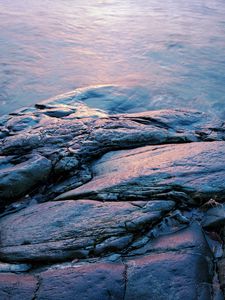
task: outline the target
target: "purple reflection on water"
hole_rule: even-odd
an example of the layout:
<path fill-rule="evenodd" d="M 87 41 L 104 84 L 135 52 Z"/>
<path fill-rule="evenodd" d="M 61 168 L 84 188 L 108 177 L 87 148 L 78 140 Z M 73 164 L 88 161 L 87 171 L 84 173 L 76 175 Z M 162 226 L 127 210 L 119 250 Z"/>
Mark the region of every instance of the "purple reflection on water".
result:
<path fill-rule="evenodd" d="M 163 1 L 151 0 L 126 0 L 122 1 L 114 0 L 97 1 L 89 0 L 36 0 L 0 0 L 0 114 L 7 113 L 25 105 L 33 104 L 39 100 L 83 86 L 98 84 L 116 84 L 130 86 L 133 91 L 137 85 L 148 102 L 148 108 L 184 107 L 216 112 L 225 115 L 225 12 L 224 0 L 167 0 Z"/>

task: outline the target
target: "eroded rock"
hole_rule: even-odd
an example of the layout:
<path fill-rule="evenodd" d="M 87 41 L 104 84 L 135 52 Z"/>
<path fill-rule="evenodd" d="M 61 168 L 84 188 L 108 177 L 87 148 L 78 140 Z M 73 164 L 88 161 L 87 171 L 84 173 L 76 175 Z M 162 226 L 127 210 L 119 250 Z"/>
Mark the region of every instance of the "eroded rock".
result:
<path fill-rule="evenodd" d="M 13 166 L 6 166 L 4 169 L 0 170 L 0 193 L 1 201 L 11 202 L 16 200 L 19 197 L 24 195 L 37 185 L 46 181 L 50 173 L 52 166 L 51 162 L 48 159 L 37 154 L 29 158 L 25 161 L 20 163 Z"/>
<path fill-rule="evenodd" d="M 225 143 L 225 124 L 220 120 L 200 112 L 181 110 L 166 110 L 115 115 L 111 113 L 133 112 L 129 105 L 129 98 L 123 98 L 125 90 L 111 87 L 114 96 L 114 89 L 118 91 L 116 100 L 106 96 L 107 87 L 97 87 L 90 89 L 83 89 L 37 104 L 35 108 L 25 108 L 0 119 L 0 190 L 1 206 L 7 205 L 0 218 L 0 272 L 26 272 L 30 275 L 6 273 L 0 273 L 0 299 L 88 299 L 142 300 L 149 299 L 210 299 L 216 295 L 213 282 L 216 270 L 215 261 L 222 256 L 222 230 L 217 229 L 224 224 L 224 214 L 219 207 L 207 209 L 202 204 L 212 199 L 222 203 L 225 198 L 225 169 L 224 165 Z M 107 112 L 88 106 L 80 101 L 93 103 L 102 96 L 101 108 L 106 108 Z M 224 289 L 224 266 L 222 258 L 219 267 L 221 285 Z M 43 203 L 56 198 L 69 200 Z M 202 230 L 202 226 L 207 229 L 207 234 Z M 217 244 L 221 253 L 218 257 Z M 195 210 L 193 205 L 202 207 Z"/>
<path fill-rule="evenodd" d="M 145 300 L 162 300 L 167 299 L 171 300 L 176 299 L 211 299 L 211 286 L 210 286 L 212 275 L 208 262 L 204 257 L 197 254 L 186 254 L 162 253 L 146 256 L 128 261 L 127 276 L 126 274 L 127 282 L 125 300 L 136 300 L 140 299 Z"/>
<path fill-rule="evenodd" d="M 100 263 L 98 264 L 93 264 L 62 269 L 60 270 L 52 270 L 44 272 L 39 275 L 41 282 L 40 287 L 36 296 L 36 300 L 42 300 L 46 299 L 51 300 L 72 300 L 76 299 L 83 300 L 90 300 L 88 299 L 97 300 L 124 300 L 125 283 L 124 276 L 125 269 L 124 265 L 118 264 L 106 264 Z"/>
<path fill-rule="evenodd" d="M 0 221 L 0 232 L 1 236 L 0 249 L 0 259 L 8 261 L 53 261 L 84 257 L 95 255 L 99 255 L 105 252 L 121 251 L 127 248 L 134 238 L 136 234 L 141 234 L 142 231 L 149 229 L 167 212 L 173 209 L 175 203 L 171 201 L 152 201 L 140 206 L 134 203 L 124 202 L 111 202 L 104 203 L 93 201 L 82 200 L 76 201 L 49 202 L 29 207 L 14 214 L 3 217 Z"/>
<path fill-rule="evenodd" d="M 20 300 L 18 299 L 28 300 L 35 299 L 35 292 L 37 288 L 37 284 L 38 284 L 37 280 L 34 276 L 30 275 L 20 275 L 9 273 L 5 273 L 7 274 L 0 274 L 0 299 L 5 300 L 9 299 L 12 300 Z"/>
<path fill-rule="evenodd" d="M 108 200 L 110 199 L 117 200 L 145 199 L 161 197 L 174 198 L 173 192 L 184 192 L 183 200 L 193 204 L 193 200 L 200 204 L 213 196 L 217 196 L 222 200 L 225 194 L 225 168 L 224 164 L 225 146 L 225 142 L 205 142 L 203 143 L 177 144 L 157 146 L 148 146 L 126 151 L 109 152 L 94 164 L 93 169 L 94 178 L 89 182 L 76 189 L 61 195 L 56 199 L 69 199 L 86 198 Z M 180 195 L 180 201 L 182 201 L 181 193 Z"/>

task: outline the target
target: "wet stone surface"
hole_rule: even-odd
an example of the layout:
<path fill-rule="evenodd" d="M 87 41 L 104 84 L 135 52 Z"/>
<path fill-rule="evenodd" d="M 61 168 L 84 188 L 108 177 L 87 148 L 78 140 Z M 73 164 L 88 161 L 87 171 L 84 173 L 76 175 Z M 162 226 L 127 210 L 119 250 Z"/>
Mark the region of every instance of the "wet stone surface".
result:
<path fill-rule="evenodd" d="M 73 102 L 73 96 L 59 97 L 38 104 L 33 108 L 25 108 L 7 116 L 1 117 L 0 124 L 0 286 L 0 299 L 43 299 L 114 300 L 223 299 L 224 285 L 224 232 L 225 216 L 224 212 L 225 186 L 225 128 L 224 121 L 196 111 L 174 110 L 148 111 L 142 113 L 120 114 L 109 114 L 101 110 L 89 107 L 82 102 Z M 86 102 L 94 95 L 87 93 Z"/>

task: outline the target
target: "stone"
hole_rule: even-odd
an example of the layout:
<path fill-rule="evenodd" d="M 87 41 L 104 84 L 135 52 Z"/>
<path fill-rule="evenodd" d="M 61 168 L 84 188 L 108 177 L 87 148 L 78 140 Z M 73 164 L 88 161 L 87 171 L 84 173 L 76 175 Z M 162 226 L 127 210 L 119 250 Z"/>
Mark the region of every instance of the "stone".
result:
<path fill-rule="evenodd" d="M 39 184 L 45 182 L 49 175 L 52 167 L 51 162 L 46 158 L 37 154 L 29 158 L 25 161 L 20 163 L 13 166 L 6 167 L 0 170 L 0 193 L 1 201 L 12 202 L 19 197 L 24 195 Z"/>
<path fill-rule="evenodd" d="M 90 176 L 89 167 L 95 159 L 112 150 L 126 149 L 149 145 L 155 145 L 173 143 L 182 143 L 221 140 L 225 140 L 225 132 L 223 122 L 201 112 L 181 110 L 167 110 L 115 115 L 110 115 L 97 109 L 91 108 L 74 98 L 73 94 L 54 98 L 36 105 L 36 108 L 22 109 L 6 118 L 2 118 L 1 129 L 3 135 L 0 139 L 0 157 L 14 156 L 16 161 L 25 160 L 32 155 L 40 155 L 51 161 L 52 167 L 51 177 L 46 181 L 45 190 L 39 183 L 35 187 L 36 196 L 44 201 L 75 188 L 85 183 Z M 9 202 L 17 201 L 17 196 L 10 198 Z M 19 166 L 20 162 L 16 162 L 13 167 Z M 170 193 L 179 193 L 183 193 L 175 190 Z M 6 192 L 10 195 L 10 186 Z"/>
<path fill-rule="evenodd" d="M 78 266 L 71 268 L 67 268 L 59 270 L 50 270 L 39 274 L 40 281 L 41 283 L 38 291 L 36 295 L 36 300 L 42 300 L 46 299 L 51 300 L 72 300 L 76 299 L 83 300 L 124 300 L 125 283 L 124 276 L 125 269 L 124 265 L 118 264 L 100 263 L 98 264 L 91 264 L 83 266 Z"/>
<path fill-rule="evenodd" d="M 10 118 L 6 124 L 7 129 L 13 132 L 17 132 L 30 128 L 34 126 L 39 123 L 40 118 L 36 117 L 38 116 L 34 116 L 27 114 L 26 116 L 26 114 L 21 116 L 20 115 L 16 116 Z"/>
<path fill-rule="evenodd" d="M 200 225 L 196 221 L 189 226 L 183 227 L 177 227 L 174 231 L 166 232 L 162 229 L 158 228 L 158 237 L 151 239 L 146 243 L 141 248 L 132 250 L 134 247 L 132 243 L 130 250 L 127 254 L 127 256 L 144 255 L 152 253 L 178 253 L 183 252 L 191 254 L 198 254 L 203 256 L 208 259 L 209 262 L 212 258 L 212 253 L 209 246 L 208 242 L 204 234 Z"/>
<path fill-rule="evenodd" d="M 14 273 L 24 272 L 28 271 L 31 267 L 31 265 L 27 264 L 12 264 L 0 262 L 0 273 L 5 272 L 16 272 Z"/>
<path fill-rule="evenodd" d="M 34 299 L 36 290 L 38 286 L 37 283 L 38 283 L 35 277 L 31 275 L 21 275 L 9 273 L 4 273 L 6 274 L 0 274 L 0 299 L 3 300 L 8 300 L 6 299 L 15 300 L 29 300 Z"/>
<path fill-rule="evenodd" d="M 204 215 L 204 217 L 202 221 L 202 226 L 205 228 L 213 228 L 220 227 L 225 225 L 225 205 L 220 203 L 219 203 L 214 207 L 210 208 Z"/>
<path fill-rule="evenodd" d="M 185 202 L 201 204 L 214 196 L 218 197 L 222 200 L 225 196 L 225 168 L 224 164 L 225 146 L 225 142 L 206 142 L 202 143 L 178 144 L 173 144 L 158 146 L 147 146 L 134 149 L 106 153 L 103 157 L 93 164 L 93 179 L 89 182 L 75 189 L 58 196 L 56 200 L 85 198 L 107 200 L 113 197 L 114 200 L 151 199 L 161 197 L 174 198 L 172 192 L 176 191 L 183 192 L 186 196 L 183 200 Z M 183 201 L 181 196 L 179 202 Z"/>
<path fill-rule="evenodd" d="M 163 300 L 167 299 L 170 300 L 187 299 L 191 300 L 200 299 L 211 299 L 211 282 L 213 274 L 206 258 L 197 254 L 169 253 L 160 253 L 129 260 L 127 263 L 126 279 L 127 277 L 126 291 L 124 299 L 127 300 L 139 300 L 137 299 L 146 300 Z"/>
<path fill-rule="evenodd" d="M 219 276 L 220 286 L 222 290 L 224 295 L 225 295 L 225 259 L 223 258 L 219 260 L 218 265 L 218 272 Z"/>
<path fill-rule="evenodd" d="M 134 91 L 113 86 L 103 86 L 77 90 L 39 103 L 33 108 L 24 108 L 0 119 L 0 196 L 1 200 L 0 229 L 0 299 L 28 299 L 33 300 L 62 299 L 97 300 L 194 299 L 204 300 L 218 297 L 220 289 L 217 273 L 218 269 L 221 286 L 225 294 L 224 282 L 223 243 L 224 208 L 222 203 L 225 198 L 224 156 L 225 152 L 225 122 L 210 115 L 195 111 L 173 110 L 134 112 L 147 109 L 149 100 L 139 89 Z M 91 103 L 99 109 L 88 107 Z M 140 101 L 134 102 L 135 96 Z"/>
<path fill-rule="evenodd" d="M 0 260 L 15 262 L 40 261 L 58 261 L 86 257 L 90 255 L 98 255 L 114 251 L 118 252 L 127 248 L 134 238 L 134 235 L 141 234 L 144 230 L 148 230 L 168 212 L 174 208 L 175 203 L 171 201 L 159 201 L 147 202 L 139 206 L 138 204 L 126 202 L 109 202 L 105 203 L 88 200 L 68 201 L 50 202 L 31 206 L 11 215 L 6 216 L 0 219 L 0 232 L 1 236 L 0 247 Z"/>

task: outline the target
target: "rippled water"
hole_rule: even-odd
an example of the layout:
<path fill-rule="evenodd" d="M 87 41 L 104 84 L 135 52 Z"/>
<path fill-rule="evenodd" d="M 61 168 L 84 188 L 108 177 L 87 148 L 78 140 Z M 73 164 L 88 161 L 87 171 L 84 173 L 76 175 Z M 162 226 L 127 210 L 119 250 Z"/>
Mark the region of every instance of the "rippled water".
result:
<path fill-rule="evenodd" d="M 131 87 L 127 96 L 137 105 L 139 98 L 130 95 L 136 91 L 144 101 L 139 101 L 143 109 L 155 109 L 167 107 L 184 107 L 216 112 L 225 117 L 225 0 L 219 0 L 119 0 L 0 0 L 0 110 L 2 114 L 23 106 L 32 104 L 42 99 L 80 87 L 99 84 L 117 84 Z M 118 91 L 110 89 L 116 96 Z M 100 96 L 96 101 L 102 101 Z"/>

